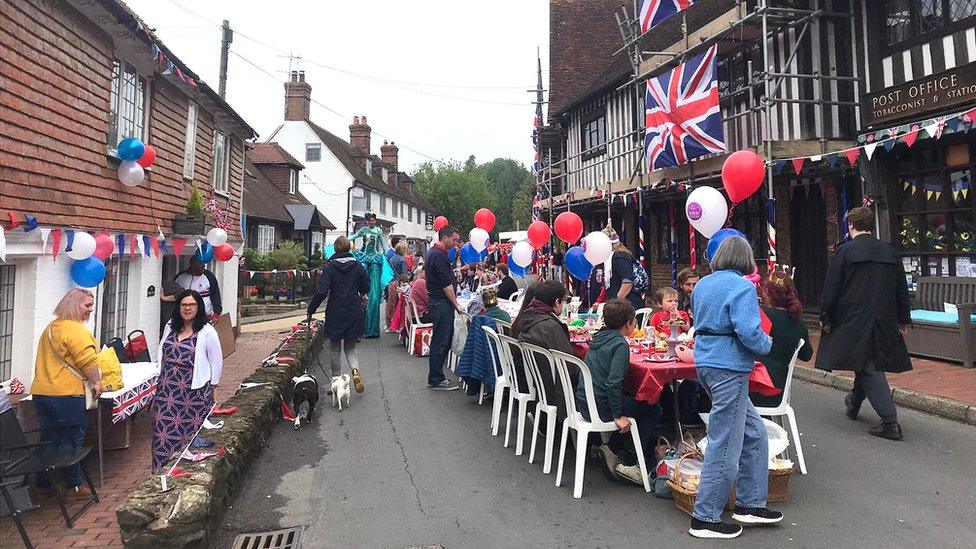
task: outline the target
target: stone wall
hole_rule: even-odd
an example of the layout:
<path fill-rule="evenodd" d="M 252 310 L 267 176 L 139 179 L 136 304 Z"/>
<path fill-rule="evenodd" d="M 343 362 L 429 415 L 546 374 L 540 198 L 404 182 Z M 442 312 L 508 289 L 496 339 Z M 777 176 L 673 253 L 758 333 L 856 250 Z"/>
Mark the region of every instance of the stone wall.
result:
<path fill-rule="evenodd" d="M 261 451 L 273 425 L 281 420 L 281 395 L 289 385 L 291 378 L 309 365 L 322 346 L 324 337 L 319 321 L 310 341 L 305 331 L 300 331 L 284 343 L 275 364 L 259 367 L 244 382 L 269 384 L 240 390 L 220 407 L 237 407 L 236 413 L 218 418 L 225 422 L 222 429 L 205 432 L 205 436 L 215 441 L 214 449 L 224 448 L 225 453 L 196 463 L 181 461 L 178 468 L 188 476 L 166 478 L 170 489 L 162 493 L 159 475 L 147 478 L 118 506 L 116 513 L 125 546 L 133 548 L 207 547 L 211 530 L 243 483 L 249 466 Z"/>

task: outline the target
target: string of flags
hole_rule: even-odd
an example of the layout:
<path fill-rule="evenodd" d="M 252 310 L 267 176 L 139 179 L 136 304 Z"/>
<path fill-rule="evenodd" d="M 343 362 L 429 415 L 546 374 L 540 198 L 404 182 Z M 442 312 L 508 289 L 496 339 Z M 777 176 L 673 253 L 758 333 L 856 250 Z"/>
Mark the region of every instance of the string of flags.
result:
<path fill-rule="evenodd" d="M 299 269 L 281 270 L 266 270 L 264 271 L 241 269 L 242 276 L 248 279 L 252 279 L 256 276 L 266 280 L 282 275 L 289 279 L 296 276 L 300 278 L 307 278 L 311 279 L 316 277 L 321 273 L 321 269 L 313 269 L 303 270 Z"/>
<path fill-rule="evenodd" d="M 198 84 L 194 78 L 188 75 L 169 58 L 162 50 L 150 32 L 140 22 L 137 23 L 139 30 L 143 32 L 149 41 L 149 48 L 151 56 L 156 63 L 161 66 L 163 75 L 171 75 L 175 74 L 179 80 L 190 87 L 197 88 Z"/>
<path fill-rule="evenodd" d="M 914 196 L 919 190 L 923 190 L 925 194 L 926 200 L 930 200 L 934 197 L 937 202 L 946 189 L 944 182 L 936 181 L 925 181 L 920 184 L 915 177 L 903 177 L 901 180 L 903 190 L 907 192 L 910 191 L 910 196 Z M 949 186 L 949 190 L 954 202 L 959 202 L 968 198 L 968 193 L 971 187 L 971 181 L 968 175 L 964 172 L 958 172 L 953 175 Z"/>

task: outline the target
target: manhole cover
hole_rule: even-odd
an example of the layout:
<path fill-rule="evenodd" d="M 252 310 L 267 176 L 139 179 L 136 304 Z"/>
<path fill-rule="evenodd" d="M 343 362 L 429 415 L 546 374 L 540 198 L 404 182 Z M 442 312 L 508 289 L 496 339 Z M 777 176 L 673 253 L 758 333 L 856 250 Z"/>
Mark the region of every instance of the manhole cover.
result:
<path fill-rule="evenodd" d="M 294 527 L 285 529 L 267 532 L 241 534 L 236 537 L 233 544 L 232 549 L 299 549 L 301 546 L 301 540 L 303 527 Z"/>

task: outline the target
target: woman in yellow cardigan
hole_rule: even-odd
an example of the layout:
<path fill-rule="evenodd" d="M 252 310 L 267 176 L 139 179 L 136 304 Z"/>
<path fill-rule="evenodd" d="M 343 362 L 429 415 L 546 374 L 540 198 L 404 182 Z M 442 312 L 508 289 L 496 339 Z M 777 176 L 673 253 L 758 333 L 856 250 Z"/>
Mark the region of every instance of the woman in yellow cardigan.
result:
<path fill-rule="evenodd" d="M 68 369 L 69 365 L 92 383 L 97 397 L 102 392 L 101 373 L 98 364 L 98 344 L 84 323 L 90 316 L 94 306 L 94 298 L 90 290 L 72 289 L 62 298 L 54 311 L 56 317 L 42 333 L 39 341 L 31 392 L 39 425 L 45 432 L 44 445 L 40 451 L 44 454 L 52 454 L 59 451 L 73 451 L 82 448 L 88 418 L 82 380 Z M 62 470 L 64 486 L 70 496 L 91 497 L 88 488 L 84 486 L 80 466 L 76 465 Z M 42 489 L 51 489 L 51 480 L 44 473 L 37 477 L 37 485 Z"/>

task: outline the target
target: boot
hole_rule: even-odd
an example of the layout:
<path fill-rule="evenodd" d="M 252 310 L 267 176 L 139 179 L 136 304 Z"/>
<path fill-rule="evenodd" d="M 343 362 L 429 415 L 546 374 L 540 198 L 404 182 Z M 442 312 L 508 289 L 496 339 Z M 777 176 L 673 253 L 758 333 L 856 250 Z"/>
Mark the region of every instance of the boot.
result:
<path fill-rule="evenodd" d="M 363 393 L 365 388 L 364 383 L 361 376 L 358 368 L 354 368 L 352 371 L 352 379 L 354 383 L 355 389 L 357 393 Z"/>
<path fill-rule="evenodd" d="M 882 421 L 875 426 L 869 429 L 869 434 L 882 438 L 893 440 L 903 440 L 903 432 L 898 422 L 896 421 L 888 422 Z"/>
<path fill-rule="evenodd" d="M 845 396 L 845 404 L 846 410 L 845 412 L 848 418 L 852 420 L 856 420 L 858 416 L 861 405 L 861 402 L 854 403 L 853 394 L 849 393 Z"/>

